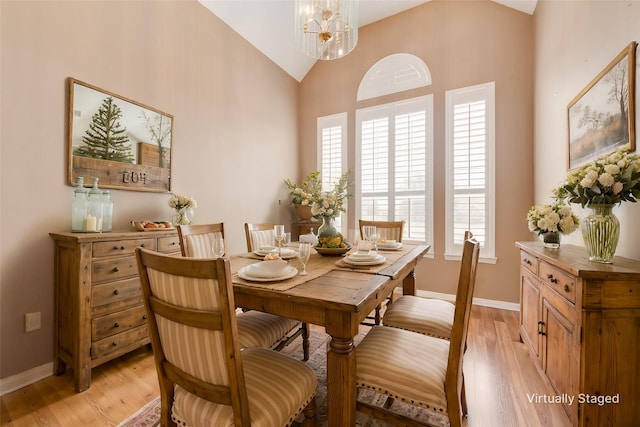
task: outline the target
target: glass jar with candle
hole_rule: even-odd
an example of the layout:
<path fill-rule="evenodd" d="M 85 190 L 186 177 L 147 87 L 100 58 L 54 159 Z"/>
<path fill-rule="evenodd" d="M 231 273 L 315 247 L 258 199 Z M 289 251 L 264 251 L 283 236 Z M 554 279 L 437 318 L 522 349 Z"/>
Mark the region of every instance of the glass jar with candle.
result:
<path fill-rule="evenodd" d="M 76 187 L 74 191 L 74 198 L 72 204 L 71 227 L 72 232 L 83 232 L 87 215 L 87 202 L 88 190 L 84 188 L 84 177 L 77 177 Z"/>
<path fill-rule="evenodd" d="M 87 215 L 85 221 L 85 232 L 102 232 L 103 212 L 102 190 L 98 189 L 98 178 L 93 178 L 93 187 L 89 190 L 87 202 Z"/>
<path fill-rule="evenodd" d="M 113 204 L 111 200 L 111 195 L 110 191 L 106 190 L 102 192 L 103 211 L 102 232 L 112 232 L 112 222 Z"/>

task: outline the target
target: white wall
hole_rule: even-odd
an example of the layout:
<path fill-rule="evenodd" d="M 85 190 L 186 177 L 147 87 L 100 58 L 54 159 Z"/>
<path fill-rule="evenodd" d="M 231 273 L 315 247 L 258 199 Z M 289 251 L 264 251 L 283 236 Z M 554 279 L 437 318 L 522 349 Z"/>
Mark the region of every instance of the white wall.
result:
<path fill-rule="evenodd" d="M 640 41 L 640 1 L 573 1 L 543 0 L 538 2 L 534 16 L 535 52 L 535 140 L 534 174 L 536 203 L 548 202 L 552 191 L 567 175 L 567 104 L 632 41 Z M 640 260 L 640 204 L 626 203 L 614 210 L 621 223 L 621 236 L 616 255 Z M 563 236 L 563 242 L 584 246 L 580 232 L 578 231 L 568 236 Z M 588 213 L 577 205 L 573 205 L 579 216 L 583 217 Z M 636 106 L 636 129 L 640 122 L 640 115 Z"/>

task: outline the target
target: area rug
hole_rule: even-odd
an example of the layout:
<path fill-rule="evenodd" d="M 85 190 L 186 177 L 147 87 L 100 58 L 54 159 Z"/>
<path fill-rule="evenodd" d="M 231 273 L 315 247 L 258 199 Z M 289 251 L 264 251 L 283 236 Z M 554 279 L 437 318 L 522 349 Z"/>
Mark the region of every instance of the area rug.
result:
<path fill-rule="evenodd" d="M 326 352 L 329 339 L 328 335 L 321 331 L 312 329 L 310 337 L 310 357 L 308 363 L 316 372 L 318 379 L 317 405 L 318 413 L 318 427 L 327 427 L 326 384 Z M 159 395 L 134 414 L 122 422 L 118 427 L 159 427 L 160 409 L 160 400 Z M 399 413 L 404 414 L 423 422 L 427 422 L 435 426 L 449 427 L 448 419 L 439 414 L 426 410 L 422 410 L 413 406 L 394 401 L 391 409 Z M 390 425 L 384 421 L 372 419 L 364 414 L 358 413 L 356 419 L 356 427 L 387 427 Z M 301 360 L 302 350 L 302 338 L 297 338 L 294 342 L 280 352 Z M 358 399 L 380 405 L 384 404 L 384 398 L 371 391 L 365 390 L 360 390 Z M 354 340 L 356 344 L 365 336 L 361 333 Z"/>

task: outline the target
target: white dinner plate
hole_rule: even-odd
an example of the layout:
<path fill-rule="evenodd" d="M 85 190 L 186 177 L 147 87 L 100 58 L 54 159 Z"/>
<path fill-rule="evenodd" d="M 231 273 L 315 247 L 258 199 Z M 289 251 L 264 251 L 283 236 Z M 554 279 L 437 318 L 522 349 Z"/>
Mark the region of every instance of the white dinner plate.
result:
<path fill-rule="evenodd" d="M 347 264 L 359 266 L 369 266 L 381 264 L 385 262 L 386 258 L 385 257 L 381 255 L 377 255 L 374 259 L 364 261 L 351 259 L 353 257 L 349 256 L 345 257 L 344 256 L 343 261 Z"/>
<path fill-rule="evenodd" d="M 256 277 L 251 275 L 251 265 L 239 269 L 238 276 L 245 280 L 257 282 L 271 282 L 285 280 L 293 277 L 298 274 L 298 270 L 294 267 L 288 266 L 284 273 L 280 276 L 274 277 Z"/>
<path fill-rule="evenodd" d="M 282 248 L 280 257 L 283 259 L 292 259 L 297 257 L 297 251 L 293 249 L 289 248 Z M 277 248 L 268 250 L 261 249 L 255 250 L 253 253 L 258 256 L 264 257 L 269 254 L 278 254 L 278 249 Z"/>
<path fill-rule="evenodd" d="M 403 245 L 402 244 L 401 242 L 397 242 L 392 244 L 382 243 L 378 243 L 378 249 L 381 250 L 393 251 L 401 249 Z"/>
<path fill-rule="evenodd" d="M 374 251 L 370 251 L 372 252 L 360 252 L 350 253 L 349 258 L 355 261 L 363 262 L 364 261 L 370 261 L 374 260 L 378 257 L 378 253 Z"/>

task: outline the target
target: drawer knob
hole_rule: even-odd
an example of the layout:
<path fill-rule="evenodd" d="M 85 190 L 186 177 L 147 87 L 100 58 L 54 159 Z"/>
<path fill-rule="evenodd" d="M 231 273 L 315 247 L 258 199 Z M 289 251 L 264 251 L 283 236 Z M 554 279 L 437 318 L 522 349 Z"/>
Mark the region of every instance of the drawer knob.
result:
<path fill-rule="evenodd" d="M 117 266 L 113 268 L 113 272 L 118 272 L 120 271 L 119 266 L 118 268 Z"/>
<path fill-rule="evenodd" d="M 114 328 L 119 328 L 119 326 L 120 326 L 118 322 L 115 322 L 114 324 Z"/>
<path fill-rule="evenodd" d="M 564 290 L 565 292 L 569 292 L 570 291 L 570 287 L 566 284 L 564 286 Z"/>
<path fill-rule="evenodd" d="M 139 247 L 144 248 L 145 246 L 145 244 L 143 243 L 139 245 L 141 246 Z"/>
<path fill-rule="evenodd" d="M 113 347 L 117 346 L 117 342 L 112 342 L 112 346 L 115 346 Z"/>
<path fill-rule="evenodd" d="M 119 293 L 119 290 L 117 289 L 115 290 L 114 290 L 113 294 L 116 295 L 120 294 Z"/>
<path fill-rule="evenodd" d="M 147 319 L 147 315 L 146 314 L 142 316 L 142 319 L 145 320 Z"/>

